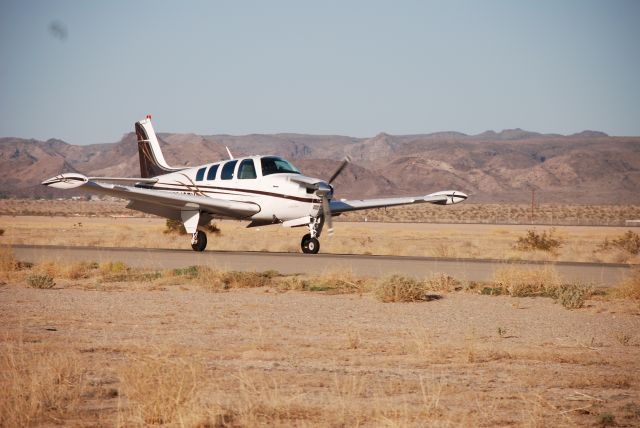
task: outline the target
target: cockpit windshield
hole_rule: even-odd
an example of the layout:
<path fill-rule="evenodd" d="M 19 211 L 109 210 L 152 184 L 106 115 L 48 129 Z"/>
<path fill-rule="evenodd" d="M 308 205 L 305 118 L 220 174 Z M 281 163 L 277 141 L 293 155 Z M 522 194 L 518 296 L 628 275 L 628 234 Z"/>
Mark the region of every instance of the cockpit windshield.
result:
<path fill-rule="evenodd" d="M 262 157 L 261 159 L 262 175 L 264 176 L 274 174 L 289 173 L 300 174 L 300 171 L 296 168 L 290 163 L 284 159 L 277 157 Z"/>

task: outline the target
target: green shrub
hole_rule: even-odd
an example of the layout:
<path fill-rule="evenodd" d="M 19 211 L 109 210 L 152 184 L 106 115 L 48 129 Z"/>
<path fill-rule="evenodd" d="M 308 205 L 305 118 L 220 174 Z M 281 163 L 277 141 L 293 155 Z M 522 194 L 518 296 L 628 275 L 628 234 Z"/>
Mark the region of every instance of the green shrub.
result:
<path fill-rule="evenodd" d="M 55 286 L 54 278 L 50 275 L 45 273 L 32 273 L 27 278 L 27 282 L 30 287 L 34 288 L 45 289 L 49 289 Z"/>
<path fill-rule="evenodd" d="M 526 235 L 523 237 L 519 237 L 515 245 L 515 248 L 522 251 L 531 251 L 535 250 L 548 251 L 554 251 L 558 249 L 562 246 L 562 242 L 560 238 L 554 237 L 555 233 L 555 229 L 553 227 L 549 232 L 545 231 L 539 233 L 534 230 L 528 230 Z"/>
<path fill-rule="evenodd" d="M 556 301 L 561 304 L 566 308 L 571 309 L 577 309 L 583 307 L 585 300 L 589 298 L 593 293 L 593 288 L 590 286 L 575 284 L 562 284 L 556 291 Z"/>
<path fill-rule="evenodd" d="M 597 423 L 602 427 L 613 426 L 615 423 L 615 419 L 614 415 L 608 412 L 606 412 L 598 414 L 597 419 Z"/>

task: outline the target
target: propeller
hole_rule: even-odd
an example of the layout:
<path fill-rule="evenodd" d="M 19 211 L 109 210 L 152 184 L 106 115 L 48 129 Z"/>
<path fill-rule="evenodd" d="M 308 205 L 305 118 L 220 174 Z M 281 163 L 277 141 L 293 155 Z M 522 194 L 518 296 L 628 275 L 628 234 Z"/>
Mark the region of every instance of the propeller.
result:
<path fill-rule="evenodd" d="M 342 172 L 351 160 L 347 155 L 340 165 L 332 175 L 328 182 L 328 189 L 326 190 L 321 187 L 316 193 L 322 198 L 322 205 L 323 215 L 327 225 L 329 235 L 333 235 L 332 217 L 330 208 L 329 203 L 329 199 L 328 195 L 331 194 L 333 197 L 333 188 L 331 184 Z"/>
<path fill-rule="evenodd" d="M 332 219 L 329 200 L 333 195 L 333 187 L 331 184 L 342 172 L 351 161 L 351 160 L 347 155 L 327 182 L 321 181 L 308 177 L 301 176 L 295 177 L 290 177 L 289 179 L 308 189 L 314 191 L 316 195 L 320 197 L 322 201 L 322 209 L 324 220 L 327 222 L 328 232 L 331 236 L 333 234 Z"/>

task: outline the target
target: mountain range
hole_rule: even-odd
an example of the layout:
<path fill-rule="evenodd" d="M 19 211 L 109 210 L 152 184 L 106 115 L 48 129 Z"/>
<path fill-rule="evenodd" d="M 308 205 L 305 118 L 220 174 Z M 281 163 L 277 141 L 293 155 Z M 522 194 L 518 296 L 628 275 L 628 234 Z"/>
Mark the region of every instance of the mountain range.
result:
<path fill-rule="evenodd" d="M 471 196 L 470 203 L 525 203 L 531 201 L 531 191 L 535 190 L 536 201 L 540 203 L 640 204 L 640 137 L 613 137 L 598 131 L 584 131 L 574 135 L 541 134 L 516 128 L 499 132 L 489 131 L 477 135 L 449 132 L 415 135 L 390 135 L 382 132 L 371 139 L 332 135 L 282 134 L 233 136 L 229 135 L 157 134 L 166 159 L 172 166 L 192 166 L 227 158 L 226 145 L 236 157 L 255 154 L 272 154 L 285 157 L 307 175 L 327 179 L 345 156 L 350 156 L 353 162 L 334 183 L 338 198 L 383 197 L 393 195 L 422 195 L 440 190 L 454 189 L 466 192 Z M 85 145 L 72 145 L 57 139 L 42 141 L 9 137 L 0 139 L 0 195 L 7 197 L 67 197 L 75 193 L 52 190 L 38 183 L 61 172 L 77 172 L 97 176 L 140 176 L 135 134 L 129 132 L 117 143 Z"/>

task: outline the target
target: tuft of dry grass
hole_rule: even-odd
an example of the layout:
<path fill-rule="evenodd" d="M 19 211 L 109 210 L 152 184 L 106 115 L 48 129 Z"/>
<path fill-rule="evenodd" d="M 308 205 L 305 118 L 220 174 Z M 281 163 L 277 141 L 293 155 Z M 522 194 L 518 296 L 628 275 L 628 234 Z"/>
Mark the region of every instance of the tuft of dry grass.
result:
<path fill-rule="evenodd" d="M 11 274 L 18 269 L 18 263 L 16 259 L 13 251 L 10 246 L 0 245 L 0 278 L 8 279 Z"/>
<path fill-rule="evenodd" d="M 23 343 L 4 342 L 0 348 L 0 388 L 2 395 L 0 402 L 0 427 L 21 427 L 54 422 L 63 415 L 76 411 L 77 405 L 81 398 L 85 382 L 85 370 L 80 366 L 77 355 L 67 350 L 55 349 Z"/>
<path fill-rule="evenodd" d="M 287 291 L 291 290 L 300 291 L 325 292 L 332 294 L 345 294 L 356 293 L 361 294 L 367 291 L 368 287 L 368 279 L 355 277 L 352 270 L 331 270 L 321 275 L 309 276 L 288 276 L 279 278 L 274 284 L 280 291 Z"/>
<path fill-rule="evenodd" d="M 530 297 L 535 296 L 554 297 L 556 291 L 561 285 L 560 277 L 556 269 L 550 266 L 546 266 L 541 268 L 527 268 L 511 265 L 497 269 L 494 273 L 493 278 L 494 285 L 504 291 L 505 293 L 515 297 Z"/>
<path fill-rule="evenodd" d="M 625 278 L 619 286 L 614 289 L 612 294 L 617 297 L 635 300 L 640 300 L 640 267 L 632 270 L 630 274 Z"/>
<path fill-rule="evenodd" d="M 194 360 L 185 360 L 177 358 L 146 356 L 131 361 L 120 370 L 119 376 L 120 380 L 119 397 L 125 397 L 127 402 L 119 401 L 119 425 L 124 426 L 171 425 L 182 426 L 193 417 L 192 410 L 196 407 L 195 400 L 202 377 L 203 367 Z"/>
<path fill-rule="evenodd" d="M 425 281 L 425 288 L 430 291 L 437 292 L 451 292 L 456 291 L 462 288 L 462 283 L 458 280 L 446 274 L 442 273 L 435 273 L 428 277 Z"/>
<path fill-rule="evenodd" d="M 411 302 L 425 300 L 426 296 L 427 288 L 424 282 L 418 281 L 411 277 L 399 274 L 396 274 L 384 277 L 377 281 L 374 286 L 374 294 L 379 301 L 386 302 Z"/>
<path fill-rule="evenodd" d="M 495 270 L 492 287 L 485 287 L 480 291 L 484 294 L 491 294 L 495 295 L 506 294 L 516 297 L 550 297 L 568 309 L 577 309 L 583 307 L 586 300 L 594 294 L 593 286 L 582 284 L 566 284 L 562 283 L 556 269 L 550 266 L 546 266 L 542 268 L 526 268 L 515 266 L 508 266 Z"/>

